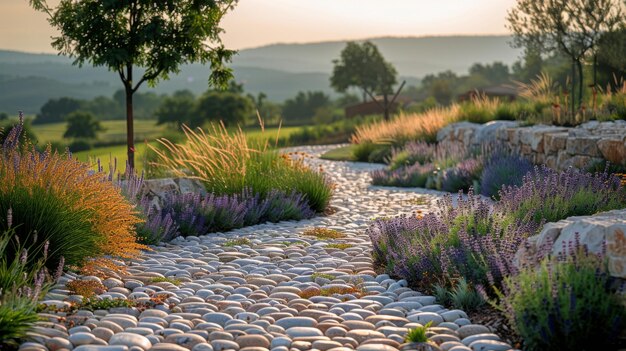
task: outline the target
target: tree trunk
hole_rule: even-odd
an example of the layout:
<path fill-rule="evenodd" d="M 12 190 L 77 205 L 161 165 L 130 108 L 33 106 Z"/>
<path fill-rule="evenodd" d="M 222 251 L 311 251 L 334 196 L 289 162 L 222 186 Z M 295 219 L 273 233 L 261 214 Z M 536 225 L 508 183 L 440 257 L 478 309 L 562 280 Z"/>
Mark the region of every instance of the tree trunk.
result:
<path fill-rule="evenodd" d="M 385 121 L 389 121 L 389 111 L 390 107 L 389 105 L 388 96 L 386 92 L 383 96 L 384 100 L 383 101 L 384 115 L 384 119 Z"/>
<path fill-rule="evenodd" d="M 131 171 L 135 169 L 134 155 L 135 153 L 134 142 L 133 107 L 133 99 L 132 78 L 132 66 L 128 64 L 127 69 L 127 75 L 128 81 L 125 85 L 126 103 L 126 110 L 127 132 L 127 148 L 128 166 Z"/>
<path fill-rule="evenodd" d="M 570 113 L 569 119 L 573 120 L 575 116 L 576 107 L 575 106 L 576 99 L 575 98 L 575 92 L 576 72 L 575 68 L 576 64 L 576 61 L 573 57 L 572 62 L 572 79 L 570 92 L 571 98 L 571 105 L 569 113 Z"/>
<path fill-rule="evenodd" d="M 583 77 L 583 68 L 581 60 L 580 59 L 576 61 L 576 64 L 578 72 L 578 80 L 579 78 L 578 85 L 578 109 L 582 109 L 583 99 L 584 80 Z"/>

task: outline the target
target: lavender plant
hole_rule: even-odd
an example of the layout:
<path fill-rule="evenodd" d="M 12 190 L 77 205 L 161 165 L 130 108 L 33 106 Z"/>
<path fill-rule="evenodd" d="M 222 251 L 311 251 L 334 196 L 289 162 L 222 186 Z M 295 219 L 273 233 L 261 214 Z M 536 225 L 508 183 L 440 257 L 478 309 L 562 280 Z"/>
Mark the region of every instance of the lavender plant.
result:
<path fill-rule="evenodd" d="M 475 158 L 471 158 L 460 162 L 459 162 L 457 166 L 445 171 L 442 181 L 442 190 L 453 193 L 460 192 L 458 191 L 468 192 L 474 184 L 480 177 L 482 170 L 482 164 L 481 159 Z"/>
<path fill-rule="evenodd" d="M 626 191 L 620 184 L 620 179 L 614 175 L 610 175 L 606 173 L 597 173 L 593 174 L 572 168 L 565 171 L 554 171 L 544 166 L 536 168 L 525 176 L 520 186 L 506 186 L 500 192 L 500 201 L 498 205 L 500 211 L 508 213 L 520 220 L 529 221 L 540 223 L 544 221 L 553 222 L 572 216 L 591 215 L 598 212 L 626 207 Z"/>
<path fill-rule="evenodd" d="M 432 162 L 436 149 L 436 145 L 420 141 L 413 141 L 406 144 L 401 148 L 393 148 L 391 158 L 389 164 L 389 168 L 393 170 L 414 165 L 414 164 L 418 163 L 422 165 Z"/>
<path fill-rule="evenodd" d="M 526 175 L 533 170 L 533 166 L 531 162 L 524 158 L 515 155 L 511 155 L 501 152 L 494 152 L 486 159 L 480 182 L 480 193 L 485 196 L 496 199 L 500 198 L 500 190 L 505 186 L 517 186 L 521 185 L 523 180 Z"/>
<path fill-rule="evenodd" d="M 145 224 L 140 228 L 139 233 L 147 243 L 155 243 L 162 240 L 167 241 L 179 236 L 193 236 L 202 235 L 212 232 L 225 231 L 265 222 L 275 222 L 283 220 L 297 220 L 314 217 L 315 213 L 309 206 L 305 196 L 296 192 L 286 193 L 276 190 L 271 191 L 263 196 L 254 193 L 246 188 L 241 194 L 229 195 L 217 195 L 211 194 L 203 195 L 190 193 L 186 194 L 167 194 L 162 209 L 158 210 L 145 199 L 142 206 L 147 219 Z"/>
<path fill-rule="evenodd" d="M 604 350 L 615 349 L 618 336 L 626 322 L 626 310 L 612 288 L 612 280 L 608 273 L 603 255 L 589 254 L 585 247 L 577 243 L 571 246 L 575 249 L 555 257 L 548 257 L 542 261 L 539 267 L 526 267 L 518 275 L 507 278 L 504 283 L 504 292 L 499 294 L 501 302 L 500 307 L 506 314 L 517 333 L 524 339 L 524 350 Z"/>
<path fill-rule="evenodd" d="M 402 167 L 394 170 L 386 169 L 376 170 L 371 172 L 372 181 L 372 185 L 405 187 L 424 187 L 429 176 L 436 168 L 431 164 L 427 164 L 423 166 L 417 163 L 407 167 Z"/>
<path fill-rule="evenodd" d="M 512 262 L 519 245 L 529 236 L 537 233 L 538 225 L 532 222 L 526 223 L 512 218 L 494 210 L 490 205 L 470 191 L 466 198 L 459 196 L 456 206 L 453 206 L 452 196 L 448 195 L 437 203 L 438 211 L 419 218 L 406 216 L 384 221 L 375 221 L 368 231 L 374 247 L 374 257 L 377 262 L 385 266 L 389 272 L 401 277 L 422 288 L 429 289 L 435 284 L 450 285 L 450 280 L 461 276 L 474 285 L 492 285 L 499 286 L 503 278 L 516 270 Z"/>

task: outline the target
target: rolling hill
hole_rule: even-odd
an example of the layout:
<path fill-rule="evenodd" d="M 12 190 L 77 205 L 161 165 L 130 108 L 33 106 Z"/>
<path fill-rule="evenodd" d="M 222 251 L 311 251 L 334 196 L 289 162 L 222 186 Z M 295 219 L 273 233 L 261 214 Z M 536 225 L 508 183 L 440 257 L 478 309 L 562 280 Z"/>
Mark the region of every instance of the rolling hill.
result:
<path fill-rule="evenodd" d="M 51 54 L 35 54 L 0 50 L 0 111 L 14 112 L 19 109 L 34 114 L 47 99 L 68 96 L 79 98 L 90 98 L 100 95 L 111 95 L 122 86 L 117 75 L 101 67 L 85 66 L 81 68 L 72 65 L 72 59 Z M 334 95 L 328 84 L 333 60 L 338 57 L 341 50 L 345 45 L 345 41 L 303 44 L 277 44 L 241 50 L 231 64 L 237 80 L 244 83 L 246 91 L 255 94 L 262 91 L 273 101 L 282 101 L 293 96 L 299 91 L 318 90 Z M 400 75 L 409 85 L 418 83 L 420 78 L 427 74 L 447 70 L 463 74 L 475 62 L 487 63 L 498 61 L 511 65 L 521 52 L 508 46 L 509 36 L 452 36 L 447 37 L 401 38 L 382 38 L 372 39 L 387 59 L 395 65 Z M 153 90 L 158 93 L 169 93 L 182 89 L 189 89 L 198 94 L 206 91 L 209 68 L 198 64 L 183 66 L 180 73 L 161 83 L 155 88 L 142 87 L 143 91 Z"/>

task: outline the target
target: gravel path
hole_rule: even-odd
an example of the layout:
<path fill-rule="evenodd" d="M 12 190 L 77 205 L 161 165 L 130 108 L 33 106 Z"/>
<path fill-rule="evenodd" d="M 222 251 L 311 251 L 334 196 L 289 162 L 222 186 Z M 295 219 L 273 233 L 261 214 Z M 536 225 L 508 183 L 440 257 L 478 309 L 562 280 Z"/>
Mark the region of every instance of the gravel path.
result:
<path fill-rule="evenodd" d="M 441 193 L 422 189 L 418 190 L 370 187 L 368 172 L 382 166 L 369 164 L 323 161 L 315 157 L 307 161 L 316 167 L 321 165 L 337 185 L 332 205 L 337 210 L 333 215 L 302 221 L 258 225 L 228 232 L 174 240 L 128 263 L 128 276 L 107 279 L 101 282 L 109 289 L 101 297 L 121 298 L 147 303 L 158 298 L 166 302 L 150 308 L 119 307 L 91 312 L 85 310 L 66 316 L 61 312 L 42 314 L 47 321 L 38 324 L 33 335 L 34 341 L 23 344 L 21 350 L 136 351 L 149 350 L 240 351 L 345 350 L 382 351 L 399 349 L 408 329 L 432 321 L 431 338 L 445 351 L 478 350 L 507 350 L 511 349 L 486 327 L 472 324 L 463 311 L 446 309 L 435 303 L 435 298 L 409 289 L 405 280 L 396 281 L 385 275 L 377 275 L 372 268 L 371 244 L 364 231 L 372 218 L 427 211 Z M 74 276 L 67 274 L 42 303 L 65 308 L 69 301 L 79 300 L 81 296 L 69 296 L 63 284 Z M 304 230 L 315 227 L 327 227 L 347 234 L 347 238 L 325 240 L 303 235 Z M 356 287 L 352 293 L 319 297 L 320 290 L 352 288 Z M 292 149 L 318 156 L 330 147 L 315 146 Z M 157 276 L 180 280 L 179 286 L 169 282 L 152 282 Z M 354 246 L 345 249 L 325 248 L 330 243 L 347 243 Z M 250 245 L 232 245 L 232 239 L 249 238 Z M 369 294 L 358 298 L 359 291 Z M 301 294 L 309 294 L 310 298 L 300 298 Z M 95 276 L 82 279 L 99 280 Z"/>

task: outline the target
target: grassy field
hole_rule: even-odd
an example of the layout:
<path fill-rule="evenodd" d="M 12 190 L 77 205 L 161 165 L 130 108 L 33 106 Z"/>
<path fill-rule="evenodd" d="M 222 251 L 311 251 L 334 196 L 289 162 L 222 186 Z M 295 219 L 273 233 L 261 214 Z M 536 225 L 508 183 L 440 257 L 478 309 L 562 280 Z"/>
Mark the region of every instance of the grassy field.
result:
<path fill-rule="evenodd" d="M 40 143 L 57 142 L 63 142 L 68 140 L 63 138 L 63 134 L 66 130 L 67 124 L 63 122 L 57 123 L 38 125 L 33 125 L 32 128 Z M 163 135 L 166 132 L 170 132 L 173 130 L 164 125 L 158 126 L 155 120 L 138 120 L 134 121 L 135 140 L 152 140 Z M 116 141 L 125 142 L 126 136 L 126 120 L 116 120 L 114 121 L 102 121 L 101 123 L 105 131 L 98 134 L 98 139 L 102 141 Z"/>

